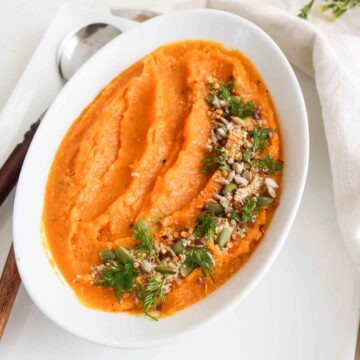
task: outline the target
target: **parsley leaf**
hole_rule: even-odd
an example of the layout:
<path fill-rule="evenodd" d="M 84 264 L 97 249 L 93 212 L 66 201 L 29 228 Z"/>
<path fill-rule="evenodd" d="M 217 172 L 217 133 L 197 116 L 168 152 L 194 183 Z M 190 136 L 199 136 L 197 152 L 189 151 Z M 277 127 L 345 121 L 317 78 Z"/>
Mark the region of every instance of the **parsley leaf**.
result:
<path fill-rule="evenodd" d="M 269 155 L 265 155 L 263 159 L 255 161 L 255 165 L 259 168 L 264 170 L 270 173 L 270 174 L 274 174 L 281 170 L 283 167 L 283 163 L 281 162 L 277 162 Z"/>
<path fill-rule="evenodd" d="M 152 236 L 150 235 L 149 228 L 148 228 L 143 220 L 140 220 L 134 227 L 134 236 L 138 241 L 138 242 L 135 246 L 136 249 L 141 253 L 152 255 L 155 255 L 155 251 L 153 246 L 154 244 L 154 240 Z"/>

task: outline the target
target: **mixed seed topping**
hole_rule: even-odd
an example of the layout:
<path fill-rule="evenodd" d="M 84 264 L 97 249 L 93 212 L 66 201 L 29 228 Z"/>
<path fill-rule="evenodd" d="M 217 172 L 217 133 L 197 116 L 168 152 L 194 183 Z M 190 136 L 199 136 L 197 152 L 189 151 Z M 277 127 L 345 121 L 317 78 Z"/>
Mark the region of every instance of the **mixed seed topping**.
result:
<path fill-rule="evenodd" d="M 233 79 L 226 83 L 221 83 L 209 77 L 209 93 L 206 99 L 212 127 L 206 149 L 207 156 L 202 161 L 202 173 L 211 173 L 219 188 L 205 204 L 197 218 L 193 228 L 161 235 L 158 239 L 154 237 L 144 221 L 138 222 L 134 227 L 133 237 L 138 241 L 133 249 L 128 250 L 120 246 L 113 250 L 107 249 L 99 251 L 102 264 L 95 267 L 92 274 L 93 285 L 112 288 L 120 304 L 124 293 L 131 293 L 134 297 L 134 301 L 145 314 L 156 320 L 155 313 L 174 286 L 188 276 L 198 267 L 202 273 L 198 278 L 198 284 L 206 284 L 207 277 L 215 281 L 214 272 L 215 262 L 212 249 L 217 248 L 218 253 L 226 252 L 234 246 L 234 242 L 242 240 L 262 209 L 268 208 L 274 204 L 279 186 L 273 176 L 283 168 L 283 162 L 274 159 L 268 152 L 268 147 L 276 130 L 267 127 L 267 120 L 262 118 L 261 110 L 252 101 L 248 102 L 236 94 L 236 87 Z"/>

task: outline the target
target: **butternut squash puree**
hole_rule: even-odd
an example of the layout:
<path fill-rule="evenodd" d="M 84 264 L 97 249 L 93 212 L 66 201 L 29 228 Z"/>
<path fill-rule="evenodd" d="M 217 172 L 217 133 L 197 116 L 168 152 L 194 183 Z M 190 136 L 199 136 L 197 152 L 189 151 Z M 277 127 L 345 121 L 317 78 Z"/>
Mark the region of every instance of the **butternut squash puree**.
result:
<path fill-rule="evenodd" d="M 99 263 L 99 250 L 120 245 L 128 248 L 133 246 L 132 227 L 139 219 L 145 219 L 155 230 L 155 235 L 169 228 L 180 229 L 186 226 L 192 226 L 204 203 L 219 186 L 211 174 L 201 174 L 201 163 L 209 134 L 211 123 L 206 102 L 209 74 L 220 81 L 226 81 L 231 76 L 236 79 L 237 92 L 247 101 L 254 101 L 271 128 L 277 129 L 276 116 L 268 93 L 259 75 L 249 60 L 241 52 L 227 50 L 218 44 L 204 41 L 184 41 L 163 46 L 145 57 L 125 71 L 108 84 L 76 120 L 64 138 L 56 154 L 48 180 L 43 215 L 43 224 L 49 248 L 57 266 L 81 302 L 87 306 L 106 311 L 137 311 L 131 294 L 125 294 L 121 305 L 117 302 L 112 290 L 90 285 L 90 275 L 92 267 Z M 197 279 L 201 273 L 198 268 L 185 279 L 181 280 L 167 296 L 166 302 L 162 307 L 162 315 L 169 315 L 201 299 L 220 286 L 240 268 L 255 248 L 271 218 L 271 211 L 262 210 L 244 238 L 233 242 L 234 246 L 227 252 L 221 254 L 217 246 L 212 246 L 216 263 L 213 283 L 209 278 L 201 284 Z M 279 155 L 280 147 L 278 133 L 271 137 L 270 152 L 275 158 Z"/>

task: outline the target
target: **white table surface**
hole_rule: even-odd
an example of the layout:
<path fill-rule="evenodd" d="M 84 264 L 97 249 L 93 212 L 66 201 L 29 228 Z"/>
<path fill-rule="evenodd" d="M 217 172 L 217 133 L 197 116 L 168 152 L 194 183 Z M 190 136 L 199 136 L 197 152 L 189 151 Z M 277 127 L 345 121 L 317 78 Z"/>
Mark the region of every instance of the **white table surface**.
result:
<path fill-rule="evenodd" d="M 229 358 L 257 360 L 263 359 L 270 360 L 316 360 L 353 360 L 359 319 L 360 291 L 359 275 L 350 260 L 340 236 L 335 214 L 329 163 L 321 117 L 320 105 L 313 80 L 296 70 L 297 75 L 304 93 L 309 115 L 311 155 L 308 180 L 304 196 L 296 221 L 285 245 L 274 265 L 256 289 L 237 308 L 214 323 L 201 329 L 179 342 L 152 349 L 137 351 L 128 351 L 101 347 L 76 338 L 58 327 L 45 317 L 34 305 L 25 290 L 21 287 L 5 333 L 0 343 L 0 360 L 37 359 L 75 359 L 84 357 L 90 360 L 106 358 L 139 359 L 180 359 L 197 357 L 210 359 Z M 0 0 L 0 111 L 6 102 L 40 39 L 63 0 Z M 0 210 L 0 270 L 4 264 L 11 240 L 11 212 L 13 200 L 13 193 Z M 73 3 L 104 7 L 107 1 L 77 0 Z M 5 141 L 6 133 L 1 132 L 0 142 Z"/>

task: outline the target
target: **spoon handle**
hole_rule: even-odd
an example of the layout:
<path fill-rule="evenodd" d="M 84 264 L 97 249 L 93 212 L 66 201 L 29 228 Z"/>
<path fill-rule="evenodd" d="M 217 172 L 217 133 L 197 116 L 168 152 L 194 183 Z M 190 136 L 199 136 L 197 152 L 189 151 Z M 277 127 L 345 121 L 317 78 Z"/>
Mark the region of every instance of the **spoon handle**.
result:
<path fill-rule="evenodd" d="M 2 336 L 13 306 L 19 286 L 21 282 L 19 274 L 17 269 L 13 246 L 12 244 L 4 267 L 4 269 L 0 281 L 0 340 Z"/>
<path fill-rule="evenodd" d="M 19 176 L 22 165 L 34 135 L 40 123 L 42 116 L 36 122 L 32 124 L 29 130 L 25 133 L 23 141 L 17 145 L 9 156 L 0 170 L 0 205 L 4 202 L 7 197 L 16 184 Z"/>

